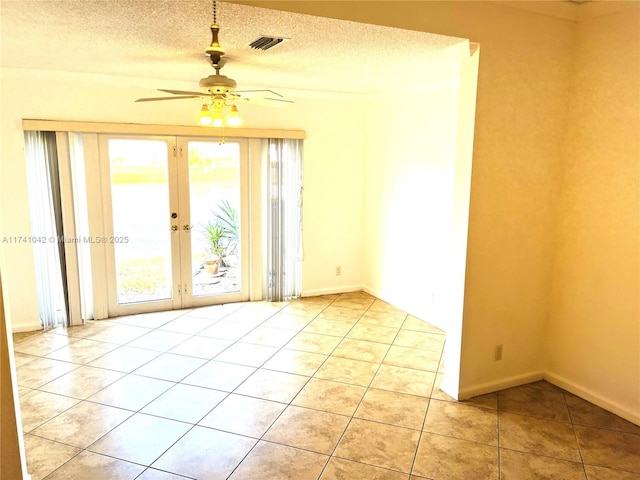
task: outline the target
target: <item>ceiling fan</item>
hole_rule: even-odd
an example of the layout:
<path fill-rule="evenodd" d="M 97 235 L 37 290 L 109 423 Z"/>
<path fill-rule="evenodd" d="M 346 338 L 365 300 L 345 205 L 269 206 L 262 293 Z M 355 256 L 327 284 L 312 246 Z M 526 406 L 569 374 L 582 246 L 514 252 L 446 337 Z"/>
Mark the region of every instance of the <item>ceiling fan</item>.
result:
<path fill-rule="evenodd" d="M 211 27 L 212 41 L 205 51 L 216 73 L 203 78 L 198 82 L 202 92 L 162 89 L 157 90 L 174 96 L 143 98 L 137 99 L 136 102 L 144 102 L 200 98 L 204 100 L 201 110 L 198 116 L 198 120 L 202 125 L 218 127 L 227 126 L 238 126 L 242 124 L 242 119 L 235 104 L 239 102 L 259 105 L 280 106 L 294 103 L 276 92 L 268 89 L 238 91 L 236 81 L 220 73 L 221 68 L 227 63 L 228 58 L 224 58 L 225 51 L 221 46 L 218 39 L 220 28 L 217 22 L 217 10 L 215 0 L 213 0 L 213 23 Z"/>

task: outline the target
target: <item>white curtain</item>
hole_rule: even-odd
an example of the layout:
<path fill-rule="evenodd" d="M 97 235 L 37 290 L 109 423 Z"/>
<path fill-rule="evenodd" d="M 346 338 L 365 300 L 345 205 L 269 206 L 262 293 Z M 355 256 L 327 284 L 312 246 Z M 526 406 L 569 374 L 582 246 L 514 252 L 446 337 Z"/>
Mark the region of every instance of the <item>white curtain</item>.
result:
<path fill-rule="evenodd" d="M 39 317 L 44 328 L 68 324 L 68 306 L 66 302 L 64 244 L 58 241 L 63 235 L 56 139 L 55 132 L 47 132 L 25 131 L 25 150 L 31 222 L 31 236 L 34 251 Z"/>
<path fill-rule="evenodd" d="M 75 233 L 79 239 L 90 238 L 88 203 L 89 203 L 87 190 L 83 134 L 70 132 L 68 134 L 70 164 L 74 213 Z M 83 241 L 77 244 L 77 251 L 78 267 L 77 272 L 67 271 L 67 282 L 75 275 L 79 279 L 81 320 L 91 320 L 95 319 L 94 310 L 94 305 L 91 258 L 91 243 Z M 73 314 L 69 323 L 73 323 Z"/>
<path fill-rule="evenodd" d="M 299 296 L 301 292 L 303 250 L 302 233 L 302 205 L 303 195 L 302 172 L 302 141 L 287 139 L 267 139 L 266 159 L 266 237 L 267 253 L 265 286 L 267 301 L 279 301 L 288 300 Z"/>

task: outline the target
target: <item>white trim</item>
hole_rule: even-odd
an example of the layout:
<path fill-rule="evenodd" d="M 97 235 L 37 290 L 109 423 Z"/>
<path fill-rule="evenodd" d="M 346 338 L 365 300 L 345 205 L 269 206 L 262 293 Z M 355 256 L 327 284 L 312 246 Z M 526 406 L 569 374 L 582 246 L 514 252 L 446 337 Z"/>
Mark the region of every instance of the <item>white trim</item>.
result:
<path fill-rule="evenodd" d="M 544 372 L 544 379 L 548 382 L 561 388 L 567 391 L 625 419 L 637 425 L 640 425 L 640 412 L 634 412 L 616 402 L 605 397 L 593 391 L 552 372 Z"/>
<path fill-rule="evenodd" d="M 179 137 L 174 140 L 176 150 L 174 158 L 170 160 L 169 178 L 174 178 L 176 182 L 172 182 L 170 190 L 170 211 L 178 213 L 178 219 L 171 222 L 177 226 L 178 230 L 172 236 L 172 253 L 176 256 L 172 260 L 172 282 L 174 286 L 181 285 L 175 293 L 173 310 L 184 308 L 192 308 L 197 306 L 193 294 L 193 282 L 191 261 L 192 257 L 192 230 L 184 230 L 185 224 L 194 227 L 191 217 L 191 211 L 189 150 L 188 146 L 190 138 Z M 209 139 L 195 138 L 192 141 L 209 141 Z"/>
<path fill-rule="evenodd" d="M 598 406 L 635 424 L 640 426 L 640 413 L 633 411 L 626 407 L 591 390 L 552 372 L 544 371 L 535 371 L 524 374 L 501 379 L 490 382 L 467 387 L 459 391 L 458 400 L 465 400 L 480 395 L 491 393 L 541 380 L 545 380 L 554 385 Z"/>
<path fill-rule="evenodd" d="M 303 290 L 300 297 L 309 297 L 325 295 L 334 294 L 348 293 L 362 290 L 366 291 L 362 285 L 352 285 L 348 286 L 334 287 L 320 289 L 308 290 Z"/>
<path fill-rule="evenodd" d="M 463 372 L 465 284 L 466 284 L 469 220 L 475 121 L 477 99 L 480 46 L 475 43 L 471 56 L 460 61 L 460 76 L 456 154 L 454 169 L 453 188 L 452 219 L 449 234 L 449 251 L 447 257 L 448 271 L 443 279 L 446 295 L 440 301 L 434 318 L 441 318 L 432 323 L 447 332 L 447 341 L 444 351 L 444 378 L 442 383 L 445 392 L 457 398 L 464 398 L 465 392 L 460 389 L 460 378 Z"/>
<path fill-rule="evenodd" d="M 262 194 L 263 184 L 262 140 L 249 138 L 248 143 L 249 169 L 249 217 L 250 221 L 249 228 L 249 240 L 251 243 L 249 253 L 249 266 L 250 268 L 249 279 L 250 284 L 249 289 L 249 301 L 259 301 L 263 300 L 263 277 L 262 273 L 263 265 L 263 229 L 262 225 L 263 219 L 262 209 L 263 199 Z"/>
<path fill-rule="evenodd" d="M 538 381 L 544 379 L 545 375 L 543 371 L 535 371 L 527 373 L 505 378 L 460 389 L 459 391 L 458 400 L 468 399 L 476 396 L 494 392 Z"/>
<path fill-rule="evenodd" d="M 22 119 L 23 130 L 66 132 L 70 131 L 81 133 L 104 133 L 118 135 L 126 134 L 133 135 L 195 136 L 214 138 L 220 137 L 221 132 L 215 128 L 209 127 L 130 124 L 99 122 L 64 121 L 36 119 Z M 238 128 L 227 128 L 224 132 L 224 138 L 271 138 L 304 139 L 306 135 L 304 131 L 300 130 L 268 129 Z"/>
<path fill-rule="evenodd" d="M 178 164 L 182 158 L 181 152 L 179 150 L 178 139 L 174 137 L 168 137 L 158 139 L 166 142 L 167 152 L 167 178 L 169 209 L 166 213 L 167 217 L 172 212 L 178 212 L 179 215 L 177 220 L 167 221 L 167 228 L 169 228 L 169 223 L 177 225 L 178 231 L 169 233 L 171 258 L 170 260 L 172 275 L 171 274 L 172 296 L 172 310 L 178 310 L 184 307 L 190 308 L 191 305 L 185 306 L 183 303 L 186 296 L 187 285 L 182 283 L 181 255 L 183 239 L 182 223 L 188 220 L 188 216 L 182 217 L 184 206 L 181 206 L 180 191 L 180 182 L 187 180 L 179 172 Z M 138 140 L 152 140 L 152 138 L 142 137 Z M 118 308 L 123 309 L 122 304 Z M 109 188 L 113 188 L 111 183 Z"/>
<path fill-rule="evenodd" d="M 382 292 L 380 292 L 368 286 L 363 285 L 361 288 L 365 292 L 370 294 L 381 300 L 386 301 L 382 296 L 383 296 Z"/>
<path fill-rule="evenodd" d="M 229 141 L 238 142 L 240 148 L 239 157 L 239 162 L 240 176 L 239 180 L 240 198 L 240 242 L 241 282 L 240 301 L 249 301 L 251 294 L 251 240 L 250 236 L 251 232 L 251 203 L 250 190 L 251 184 L 249 143 L 246 138 L 234 138 Z"/>

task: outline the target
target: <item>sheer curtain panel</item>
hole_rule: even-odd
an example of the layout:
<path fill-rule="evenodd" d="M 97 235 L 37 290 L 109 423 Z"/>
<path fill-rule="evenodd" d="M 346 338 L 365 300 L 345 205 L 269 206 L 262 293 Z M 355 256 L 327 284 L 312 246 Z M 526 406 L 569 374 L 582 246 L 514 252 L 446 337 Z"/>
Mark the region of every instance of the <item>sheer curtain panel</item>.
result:
<path fill-rule="evenodd" d="M 64 243 L 59 241 L 63 235 L 56 137 L 54 132 L 25 131 L 25 152 L 27 172 L 31 222 L 31 236 L 34 240 L 33 245 L 35 261 L 39 316 L 44 329 L 68 323 L 68 307 L 67 303 Z"/>
<path fill-rule="evenodd" d="M 297 297 L 301 292 L 303 250 L 302 235 L 302 205 L 303 195 L 302 172 L 302 141 L 287 139 L 268 139 L 267 143 L 266 168 L 266 253 L 266 297 L 268 301 L 282 301 Z"/>

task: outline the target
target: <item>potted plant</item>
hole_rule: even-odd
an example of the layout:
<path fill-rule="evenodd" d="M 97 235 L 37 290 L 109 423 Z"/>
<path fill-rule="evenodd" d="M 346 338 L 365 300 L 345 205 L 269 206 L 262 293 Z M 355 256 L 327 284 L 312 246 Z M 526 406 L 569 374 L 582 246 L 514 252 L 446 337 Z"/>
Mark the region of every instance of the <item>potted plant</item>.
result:
<path fill-rule="evenodd" d="M 218 210 L 214 214 L 215 222 L 222 230 L 221 247 L 221 266 L 228 266 L 226 260 L 228 256 L 233 255 L 237 253 L 239 236 L 239 222 L 237 209 L 233 208 L 228 200 L 221 200 L 218 205 Z"/>
<path fill-rule="evenodd" d="M 203 225 L 204 235 L 208 243 L 207 253 L 203 260 L 203 264 L 208 274 L 217 274 L 222 260 L 224 247 L 223 248 L 224 229 L 216 222 L 209 221 L 204 227 Z"/>
<path fill-rule="evenodd" d="M 202 261 L 206 271 L 210 274 L 218 274 L 220 267 L 229 267 L 226 257 L 237 253 L 239 232 L 238 212 L 231 205 L 226 199 L 219 202 L 217 211 L 212 211 L 213 217 L 206 224 L 202 224 L 202 232 L 207 244 L 207 253 Z"/>

